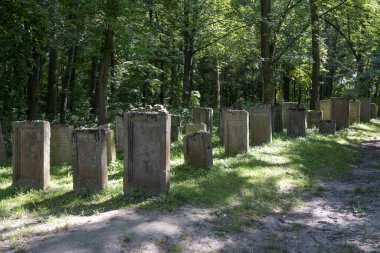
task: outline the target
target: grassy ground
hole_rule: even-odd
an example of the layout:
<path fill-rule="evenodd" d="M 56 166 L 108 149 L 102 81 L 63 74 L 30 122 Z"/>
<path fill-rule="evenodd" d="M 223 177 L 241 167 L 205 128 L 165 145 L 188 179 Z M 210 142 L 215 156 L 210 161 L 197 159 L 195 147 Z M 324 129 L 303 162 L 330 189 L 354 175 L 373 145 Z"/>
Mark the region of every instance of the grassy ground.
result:
<path fill-rule="evenodd" d="M 169 195 L 149 199 L 141 193 L 129 199 L 123 198 L 122 179 L 123 162 L 117 161 L 109 167 L 109 186 L 107 190 L 91 196 L 76 196 L 72 190 L 72 176 L 71 167 L 67 166 L 51 168 L 51 184 L 48 192 L 36 191 L 23 192 L 12 187 L 12 169 L 10 163 L 0 164 L 0 235 L 8 231 L 17 229 L 17 233 L 8 233 L 8 239 L 17 242 L 20 238 L 29 236 L 34 233 L 30 228 L 35 223 L 52 223 L 64 220 L 71 216 L 86 216 L 130 206 L 146 209 L 159 209 L 165 211 L 171 211 L 183 205 L 212 208 L 218 218 L 219 230 L 220 235 L 252 225 L 264 214 L 275 212 L 286 213 L 294 206 L 302 203 L 301 193 L 307 191 L 317 194 L 323 194 L 323 189 L 317 186 L 320 179 L 334 179 L 344 174 L 358 159 L 357 143 L 380 136 L 380 121 L 376 120 L 366 124 L 358 124 L 333 136 L 324 136 L 311 129 L 306 138 L 290 138 L 283 134 L 275 136 L 273 143 L 265 146 L 251 147 L 249 153 L 235 156 L 225 156 L 223 147 L 215 136 L 214 141 L 214 167 L 206 169 L 183 165 L 182 147 L 181 143 L 172 143 L 171 176 L 171 187 Z M 65 229 L 65 223 L 61 223 L 61 229 Z"/>

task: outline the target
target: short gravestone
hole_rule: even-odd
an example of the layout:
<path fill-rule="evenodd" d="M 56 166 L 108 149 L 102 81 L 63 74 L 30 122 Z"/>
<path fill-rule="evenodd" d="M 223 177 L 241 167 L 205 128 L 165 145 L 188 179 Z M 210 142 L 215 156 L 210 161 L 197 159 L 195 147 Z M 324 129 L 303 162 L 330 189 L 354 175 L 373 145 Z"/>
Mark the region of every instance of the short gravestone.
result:
<path fill-rule="evenodd" d="M 224 107 L 220 109 L 219 126 L 219 135 L 221 143 L 224 143 L 223 139 L 224 135 L 224 115 L 225 111 L 226 111 L 230 108 Z"/>
<path fill-rule="evenodd" d="M 203 123 L 206 125 L 206 129 L 208 132 L 212 132 L 213 122 L 213 109 L 209 108 L 199 107 L 193 109 L 193 123 L 196 124 Z"/>
<path fill-rule="evenodd" d="M 319 105 L 320 111 L 322 111 L 322 114 L 323 120 L 330 120 L 331 118 L 331 100 L 320 100 Z"/>
<path fill-rule="evenodd" d="M 97 192 L 106 188 L 108 184 L 107 159 L 106 134 L 106 129 L 77 129 L 74 131 L 73 144 L 73 178 L 74 190 L 76 194 L 84 194 Z"/>
<path fill-rule="evenodd" d="M 283 125 L 282 110 L 282 106 L 280 105 L 275 105 L 273 108 L 272 117 L 273 115 L 272 126 L 273 133 L 282 133 L 283 131 Z"/>
<path fill-rule="evenodd" d="M 319 122 L 322 120 L 323 116 L 323 112 L 319 110 L 308 110 L 307 113 L 307 127 L 310 128 L 319 128 Z"/>
<path fill-rule="evenodd" d="M 115 131 L 116 143 L 116 147 L 117 151 L 123 151 L 124 133 L 123 118 L 119 116 L 118 115 L 115 119 Z"/>
<path fill-rule="evenodd" d="M 349 118 L 350 124 L 352 124 L 360 122 L 360 101 L 358 100 L 352 100 L 354 101 L 350 101 L 349 114 Z"/>
<path fill-rule="evenodd" d="M 369 122 L 371 117 L 371 98 L 360 98 L 360 121 L 363 122 Z"/>
<path fill-rule="evenodd" d="M 336 121 L 332 120 L 321 120 L 319 124 L 319 133 L 324 134 L 335 134 L 336 132 Z"/>
<path fill-rule="evenodd" d="M 305 137 L 306 135 L 306 130 L 307 124 L 306 122 L 307 112 L 305 109 L 296 107 L 295 108 L 293 107 L 294 108 L 289 108 L 287 114 L 287 133 L 289 136 L 300 137 Z"/>
<path fill-rule="evenodd" d="M 107 165 L 108 165 L 113 162 L 116 161 L 116 151 L 115 140 L 114 131 L 110 129 L 106 129 L 105 132 L 106 143 L 107 155 Z"/>
<path fill-rule="evenodd" d="M 26 190 L 33 189 L 41 189 L 46 190 L 49 184 L 50 178 L 50 123 L 46 121 L 26 121 L 24 122 L 13 122 L 12 127 L 13 170 L 13 186 Z"/>
<path fill-rule="evenodd" d="M 127 197 L 137 191 L 144 192 L 149 195 L 167 194 L 169 190 L 170 180 L 170 133 L 171 121 L 170 116 L 166 110 L 162 110 L 157 112 L 129 112 L 124 115 L 125 125 L 125 135 L 126 134 L 124 146 L 124 193 Z"/>
<path fill-rule="evenodd" d="M 205 167 L 209 167 L 213 165 L 212 141 L 212 134 L 208 132 L 204 131 L 200 131 L 186 136 L 183 141 L 183 147 L 185 163 L 191 165 Z"/>
<path fill-rule="evenodd" d="M 251 109 L 249 117 L 250 126 L 251 140 L 253 144 L 258 145 L 266 143 L 272 143 L 272 109 L 271 105 L 257 105 Z"/>
<path fill-rule="evenodd" d="M 371 119 L 376 119 L 377 117 L 378 110 L 378 106 L 374 103 L 371 103 Z"/>
<path fill-rule="evenodd" d="M 297 107 L 298 103 L 296 102 L 283 102 L 281 103 L 282 111 L 282 117 L 283 125 L 283 129 L 287 129 L 287 116 L 288 110 L 289 108 L 293 108 Z"/>
<path fill-rule="evenodd" d="M 350 123 L 349 116 L 349 110 L 350 100 L 347 98 L 331 98 L 331 120 L 335 120 L 336 122 L 336 129 L 338 130 L 349 127 L 349 121 Z"/>
<path fill-rule="evenodd" d="M 0 162 L 5 162 L 6 160 L 6 151 L 5 142 L 3 136 L 2 127 L 0 122 Z"/>
<path fill-rule="evenodd" d="M 207 131 L 206 129 L 206 125 L 202 123 L 198 124 L 190 124 L 186 125 L 185 129 L 186 135 L 192 134 L 197 132 L 200 131 Z"/>
<path fill-rule="evenodd" d="M 224 115 L 224 136 L 225 152 L 228 154 L 234 154 L 248 152 L 249 144 L 249 116 L 247 111 L 239 110 L 227 110 Z"/>
<path fill-rule="evenodd" d="M 181 135 L 181 117 L 177 115 L 171 115 L 171 142 L 175 142 L 179 141 L 179 139 Z"/>
<path fill-rule="evenodd" d="M 50 156 L 50 164 L 53 166 L 60 166 L 65 164 L 72 165 L 72 138 L 74 127 L 70 125 L 51 125 Z"/>

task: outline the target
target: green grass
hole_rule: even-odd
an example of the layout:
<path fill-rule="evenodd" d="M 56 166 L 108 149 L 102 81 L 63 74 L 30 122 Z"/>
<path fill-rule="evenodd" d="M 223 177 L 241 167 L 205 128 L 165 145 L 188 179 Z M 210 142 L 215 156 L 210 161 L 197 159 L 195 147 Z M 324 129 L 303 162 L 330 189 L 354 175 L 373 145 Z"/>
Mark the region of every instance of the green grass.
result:
<path fill-rule="evenodd" d="M 359 154 L 357 147 L 357 142 L 368 140 L 380 134 L 380 120 L 365 124 L 358 124 L 333 136 L 323 136 L 311 129 L 308 133 L 308 138 L 290 138 L 284 134 L 276 135 L 272 144 L 250 148 L 249 154 L 242 154 L 235 156 L 228 156 L 224 154 L 224 149 L 216 136 L 213 140 L 214 148 L 214 166 L 210 168 L 202 168 L 183 165 L 182 146 L 180 142 L 172 144 L 171 177 L 171 186 L 169 195 L 152 198 L 139 194 L 129 199 L 124 199 L 122 186 L 123 166 L 120 159 L 109 167 L 109 185 L 108 189 L 93 195 L 76 196 L 73 192 L 71 166 L 51 167 L 51 184 L 47 192 L 33 190 L 26 192 L 11 187 L 12 179 L 12 169 L 10 163 L 0 164 L 0 220 L 7 221 L 5 225 L 0 227 L 0 234 L 4 232 L 13 221 L 26 220 L 19 226 L 28 227 L 31 219 L 37 219 L 41 222 L 48 223 L 72 215 L 91 216 L 110 210 L 133 206 L 146 209 L 159 209 L 165 211 L 172 211 L 184 205 L 192 205 L 196 207 L 207 207 L 213 209 L 219 228 L 218 233 L 222 234 L 233 229 L 242 229 L 247 226 L 254 225 L 259 217 L 272 212 L 283 213 L 289 212 L 293 207 L 302 203 L 301 192 L 308 191 L 323 195 L 323 190 L 318 185 L 319 179 L 327 180 L 340 177 L 357 162 Z"/>

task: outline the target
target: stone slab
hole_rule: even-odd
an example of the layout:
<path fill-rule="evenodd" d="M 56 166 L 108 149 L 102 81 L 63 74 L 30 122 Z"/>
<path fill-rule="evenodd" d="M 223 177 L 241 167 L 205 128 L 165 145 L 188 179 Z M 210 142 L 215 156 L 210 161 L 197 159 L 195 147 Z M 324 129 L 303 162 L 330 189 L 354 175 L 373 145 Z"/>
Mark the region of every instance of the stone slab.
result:
<path fill-rule="evenodd" d="M 60 166 L 65 164 L 70 165 L 72 164 L 72 142 L 74 127 L 70 125 L 51 125 L 51 139 L 50 144 L 51 142 L 50 158 L 52 166 Z"/>
<path fill-rule="evenodd" d="M 181 117 L 178 115 L 171 115 L 171 142 L 175 142 L 179 141 L 181 134 Z"/>
<path fill-rule="evenodd" d="M 319 133 L 324 134 L 335 134 L 336 132 L 336 121 L 332 120 L 321 120 L 319 126 Z"/>
<path fill-rule="evenodd" d="M 224 115 L 225 111 L 229 110 L 231 108 L 223 107 L 221 108 L 220 109 L 219 126 L 219 135 L 221 143 L 224 143 L 223 137 L 224 139 Z"/>
<path fill-rule="evenodd" d="M 360 101 L 358 100 L 353 100 L 355 101 L 350 101 L 350 106 L 349 111 L 350 117 L 349 115 L 350 124 L 352 124 L 360 122 Z"/>
<path fill-rule="evenodd" d="M 377 117 L 378 111 L 378 107 L 375 103 L 371 103 L 371 119 L 376 119 Z"/>
<path fill-rule="evenodd" d="M 335 120 L 336 122 L 336 129 L 338 130 L 346 128 L 350 127 L 349 126 L 350 121 L 349 119 L 349 115 L 350 99 L 346 98 L 331 98 L 331 120 Z"/>
<path fill-rule="evenodd" d="M 322 111 L 323 120 L 331 120 L 331 100 L 320 100 L 320 104 L 319 105 L 320 111 Z"/>
<path fill-rule="evenodd" d="M 124 127 L 123 122 L 124 122 L 122 117 L 118 116 L 115 119 L 115 130 L 116 146 L 116 150 L 120 152 L 121 151 L 123 151 L 124 135 Z"/>
<path fill-rule="evenodd" d="M 281 103 L 282 109 L 282 115 L 283 125 L 283 129 L 287 129 L 287 113 L 289 108 L 293 108 L 297 107 L 298 103 L 296 102 L 283 102 Z"/>
<path fill-rule="evenodd" d="M 273 111 L 272 116 L 273 114 L 272 127 L 273 133 L 282 133 L 283 131 L 283 126 L 282 107 L 280 103 L 279 105 L 275 105 L 273 108 Z"/>
<path fill-rule="evenodd" d="M 239 110 L 227 110 L 224 115 L 224 132 L 225 152 L 228 154 L 232 154 L 243 153 L 248 152 L 249 144 L 249 115 L 247 111 Z"/>
<path fill-rule="evenodd" d="M 360 98 L 360 121 L 363 122 L 369 122 L 371 117 L 371 99 L 369 98 Z"/>
<path fill-rule="evenodd" d="M 185 132 L 186 130 L 186 135 L 189 135 L 195 133 L 199 131 L 207 131 L 206 129 L 206 125 L 202 123 L 198 124 L 190 124 L 186 125 L 186 129 Z"/>
<path fill-rule="evenodd" d="M 305 137 L 306 135 L 306 130 L 307 124 L 306 120 L 307 116 L 307 111 L 304 109 L 293 108 L 289 108 L 287 114 L 287 133 L 289 136 L 300 137 Z"/>
<path fill-rule="evenodd" d="M 6 147 L 3 135 L 1 123 L 0 124 L 0 162 L 5 162 L 7 160 L 6 151 Z"/>
<path fill-rule="evenodd" d="M 310 128 L 319 128 L 319 122 L 322 120 L 323 116 L 323 112 L 319 110 L 308 110 L 307 113 L 307 127 Z"/>
<path fill-rule="evenodd" d="M 212 141 L 212 134 L 206 131 L 202 131 L 186 136 L 183 141 L 183 147 L 185 163 L 191 165 L 205 167 L 209 167 L 213 165 Z"/>
<path fill-rule="evenodd" d="M 199 107 L 197 107 L 193 109 L 193 123 L 196 124 L 203 123 L 206 125 L 206 129 L 208 132 L 212 132 L 213 124 L 213 109 L 211 108 Z"/>
<path fill-rule="evenodd" d="M 114 131 L 110 129 L 106 129 L 105 132 L 106 143 L 107 155 L 107 165 L 108 165 L 113 162 L 116 161 L 116 151 L 115 138 Z"/>
<path fill-rule="evenodd" d="M 272 109 L 271 105 L 257 105 L 252 108 L 249 115 L 250 129 L 251 142 L 256 145 L 259 145 L 272 142 Z"/>

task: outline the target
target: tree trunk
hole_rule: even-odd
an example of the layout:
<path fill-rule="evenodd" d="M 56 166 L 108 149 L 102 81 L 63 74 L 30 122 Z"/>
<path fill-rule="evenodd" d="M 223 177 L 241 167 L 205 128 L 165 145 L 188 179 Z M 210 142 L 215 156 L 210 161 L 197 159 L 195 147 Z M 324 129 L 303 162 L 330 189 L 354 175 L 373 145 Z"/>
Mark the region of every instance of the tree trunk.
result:
<path fill-rule="evenodd" d="M 319 106 L 319 99 L 320 79 L 320 45 L 319 41 L 320 37 L 320 34 L 318 26 L 319 19 L 318 12 L 318 8 L 317 4 L 315 0 L 309 0 L 310 10 L 310 15 L 312 31 L 312 57 L 313 61 L 312 66 L 312 86 L 310 106 L 310 110 L 316 110 Z"/>
<path fill-rule="evenodd" d="M 74 95 L 74 90 L 76 83 L 76 69 L 78 51 L 78 47 L 75 47 L 73 59 L 73 64 L 71 72 L 71 74 L 69 88 L 70 93 L 69 91 L 70 96 L 68 96 L 68 107 L 70 111 L 73 111 L 75 107 L 74 102 L 72 95 L 73 93 Z"/>
<path fill-rule="evenodd" d="M 215 74 L 215 78 L 213 88 L 213 108 L 220 108 L 220 89 L 221 91 L 220 84 L 220 69 L 219 62 L 217 59 L 216 63 Z"/>
<path fill-rule="evenodd" d="M 283 100 L 288 102 L 289 100 L 290 102 L 290 86 L 291 78 L 288 72 L 289 72 L 288 69 L 285 69 L 285 72 L 283 78 Z"/>
<path fill-rule="evenodd" d="M 50 119 L 54 118 L 54 117 L 57 112 L 57 98 L 58 94 L 57 83 L 57 77 L 58 73 L 57 69 L 58 61 L 58 54 L 56 49 L 52 48 L 49 53 L 49 57 L 48 76 L 48 92 L 47 105 L 47 109 L 46 113 Z"/>
<path fill-rule="evenodd" d="M 336 71 L 337 67 L 335 62 L 334 59 L 336 56 L 337 51 L 338 37 L 335 31 L 333 34 L 329 34 L 326 41 L 327 47 L 327 68 L 328 72 L 326 78 L 326 89 L 325 93 L 324 93 L 327 98 L 331 98 L 333 95 L 334 84 Z"/>
<path fill-rule="evenodd" d="M 62 81 L 61 101 L 60 112 L 60 123 L 63 124 L 66 122 L 66 114 L 68 106 L 68 94 L 72 72 L 73 65 L 74 61 L 75 47 L 71 47 L 68 49 L 67 64 L 66 69 Z"/>
<path fill-rule="evenodd" d="M 28 108 L 27 119 L 30 120 L 37 120 L 38 116 L 38 108 L 39 110 L 38 104 L 38 100 L 40 84 L 41 65 L 42 57 L 40 53 L 37 53 L 34 49 L 33 62 L 33 70 L 28 79 L 28 87 L 27 91 L 28 95 Z"/>
<path fill-rule="evenodd" d="M 97 76 L 98 62 L 97 57 L 94 56 L 92 59 L 91 71 L 90 76 L 90 86 L 89 90 L 90 106 L 90 112 L 94 115 L 96 115 L 97 111 Z"/>
<path fill-rule="evenodd" d="M 262 69 L 262 76 L 263 98 L 263 102 L 266 104 L 274 104 L 273 87 L 272 81 L 273 79 L 273 69 L 271 53 L 271 30 L 270 26 L 271 18 L 271 0 L 261 0 L 261 47 Z"/>

